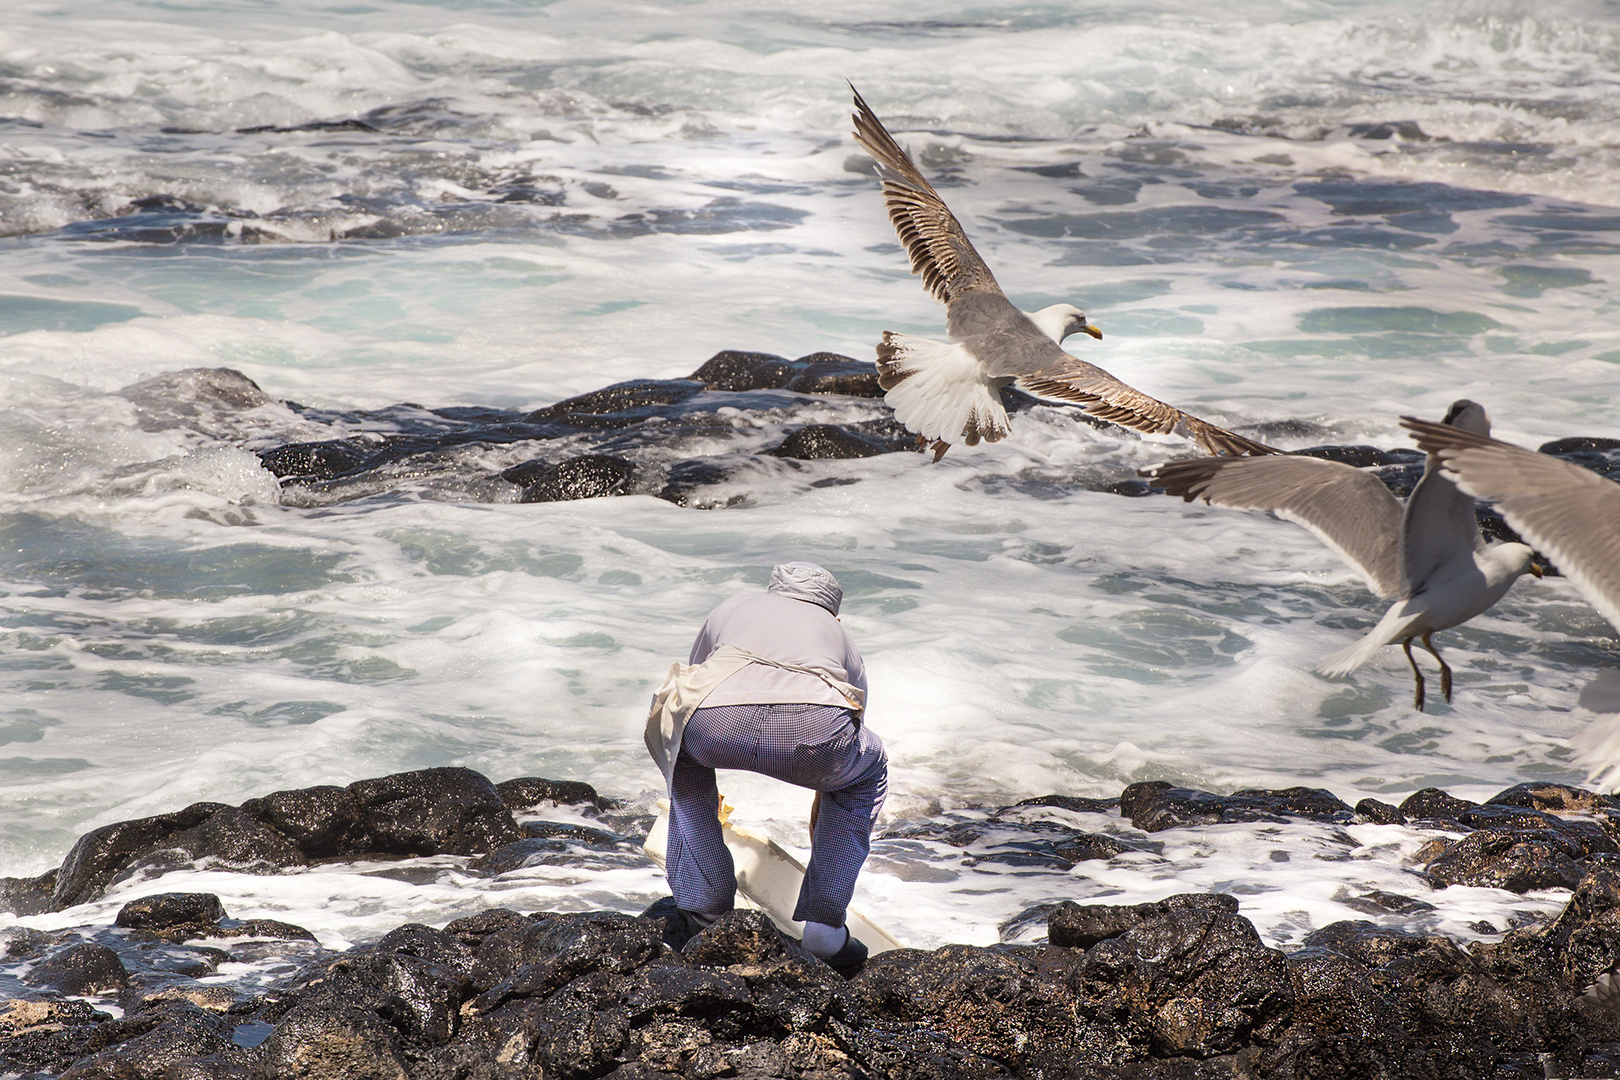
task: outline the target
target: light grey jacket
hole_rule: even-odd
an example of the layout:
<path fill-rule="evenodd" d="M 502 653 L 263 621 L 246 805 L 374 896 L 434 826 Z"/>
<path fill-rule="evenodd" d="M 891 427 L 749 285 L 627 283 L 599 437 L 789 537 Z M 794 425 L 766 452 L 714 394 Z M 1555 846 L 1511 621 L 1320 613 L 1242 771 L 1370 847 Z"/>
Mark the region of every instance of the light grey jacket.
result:
<path fill-rule="evenodd" d="M 868 689 L 862 657 L 837 619 L 824 606 L 776 593 L 743 593 L 723 601 L 711 612 L 693 643 L 688 663 L 701 664 L 721 645 L 732 645 L 777 662 L 821 670 L 860 689 L 864 695 Z M 725 680 L 704 699 L 704 706 L 777 703 L 847 705 L 842 696 L 818 676 L 752 663 Z"/>

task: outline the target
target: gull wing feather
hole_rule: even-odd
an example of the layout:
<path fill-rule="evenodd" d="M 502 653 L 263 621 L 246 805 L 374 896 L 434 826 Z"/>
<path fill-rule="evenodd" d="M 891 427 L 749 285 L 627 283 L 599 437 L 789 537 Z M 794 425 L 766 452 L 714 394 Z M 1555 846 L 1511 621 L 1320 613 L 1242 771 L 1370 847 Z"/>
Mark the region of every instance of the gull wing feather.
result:
<path fill-rule="evenodd" d="M 1401 425 L 1413 432 L 1420 448 L 1437 455 L 1465 493 L 1494 501 L 1508 523 L 1561 570 L 1601 614 L 1620 630 L 1620 485 L 1570 462 L 1447 425 L 1404 417 Z"/>
<path fill-rule="evenodd" d="M 1471 559 L 1472 553 L 1483 545 L 1472 497 L 1458 489 L 1454 481 L 1443 472 L 1438 459 L 1431 455 L 1423 476 L 1408 498 L 1399 531 L 1399 556 L 1404 594 L 1410 595 L 1421 589 L 1436 571 L 1458 559 Z"/>
<path fill-rule="evenodd" d="M 1212 505 L 1238 509 L 1271 511 L 1310 530 L 1364 577 L 1371 589 L 1382 598 L 1393 599 L 1400 596 L 1401 578 L 1397 555 L 1401 505 L 1374 474 L 1338 462 L 1288 454 L 1275 454 L 1261 457 L 1213 458 L 1172 461 L 1143 471 L 1155 484 L 1191 503 L 1197 497 Z"/>
<path fill-rule="evenodd" d="M 879 120 L 858 92 L 854 92 L 854 137 L 876 162 L 889 217 L 909 256 L 913 274 L 921 276 L 929 292 L 948 305 L 961 293 L 975 290 L 1002 293 L 992 273 L 967 238 L 958 220 Z"/>
<path fill-rule="evenodd" d="M 1089 414 L 1145 433 L 1167 433 L 1179 428 L 1211 454 L 1244 455 L 1267 455 L 1277 453 L 1272 447 L 1241 436 L 1185 412 L 1133 388 L 1101 368 L 1077 358 L 1054 346 L 1048 363 L 1032 369 L 1008 370 L 1018 364 L 991 365 L 991 376 L 1013 375 L 1016 386 L 1036 396 L 1081 404 Z"/>

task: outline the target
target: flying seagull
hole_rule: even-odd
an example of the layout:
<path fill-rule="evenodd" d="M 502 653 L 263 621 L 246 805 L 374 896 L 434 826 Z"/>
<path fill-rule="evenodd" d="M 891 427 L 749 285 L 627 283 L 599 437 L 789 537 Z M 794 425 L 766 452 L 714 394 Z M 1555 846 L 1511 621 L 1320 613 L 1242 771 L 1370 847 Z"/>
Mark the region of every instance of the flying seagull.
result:
<path fill-rule="evenodd" d="M 957 438 L 970 445 L 1001 440 L 1010 430 L 998 390 L 1010 384 L 1038 397 L 1080 404 L 1088 414 L 1146 433 L 1183 432 L 1213 454 L 1272 454 L 1274 449 L 1199 419 L 1139 391 L 1061 349 L 1061 342 L 1074 332 L 1102 336 L 1076 306 L 1062 302 L 1028 314 L 1012 305 L 948 207 L 856 91 L 853 136 L 875 160 L 891 222 L 909 254 L 912 271 L 947 309 L 948 343 L 885 331 L 877 349 L 879 380 L 897 420 L 917 435 L 919 449 L 931 442 L 936 462 Z"/>
<path fill-rule="evenodd" d="M 1477 434 L 1403 416 L 1402 426 L 1413 432 L 1419 447 L 1437 458 L 1462 491 L 1494 502 L 1508 524 L 1540 550 L 1608 621 L 1620 630 L 1620 485 L 1592 471 L 1566 461 Z M 1582 760 L 1594 767 L 1594 782 L 1620 768 L 1620 726 L 1593 723 L 1575 742 L 1586 752 Z M 1620 672 L 1606 672 L 1583 689 L 1578 703 L 1596 713 L 1620 713 Z"/>
<path fill-rule="evenodd" d="M 1378 597 L 1395 601 L 1379 623 L 1359 642 L 1324 659 L 1315 670 L 1330 676 L 1347 674 L 1367 662 L 1382 646 L 1400 641 L 1415 678 L 1415 708 L 1423 710 L 1426 683 L 1412 653 L 1412 640 L 1419 639 L 1440 665 L 1442 694 L 1451 702 L 1453 673 L 1430 640 L 1433 633 L 1462 623 L 1489 609 L 1524 572 L 1540 576 L 1529 547 L 1517 542 L 1486 546 L 1478 529 L 1473 502 L 1441 471 L 1439 459 L 1430 453 L 1422 478 L 1403 507 L 1375 475 L 1342 463 L 1298 455 L 1173 461 L 1142 471 L 1171 494 L 1229 508 L 1270 511 L 1311 530 L 1363 576 Z M 1443 424 L 1466 432 L 1489 433 L 1489 419 L 1483 407 L 1467 399 L 1454 402 Z"/>

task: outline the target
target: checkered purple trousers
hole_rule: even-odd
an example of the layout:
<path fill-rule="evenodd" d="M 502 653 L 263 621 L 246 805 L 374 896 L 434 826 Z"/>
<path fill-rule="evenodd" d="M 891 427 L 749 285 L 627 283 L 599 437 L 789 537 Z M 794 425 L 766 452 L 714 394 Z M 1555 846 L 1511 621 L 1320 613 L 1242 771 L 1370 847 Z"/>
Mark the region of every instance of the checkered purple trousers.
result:
<path fill-rule="evenodd" d="M 716 768 L 749 770 L 823 793 L 810 859 L 793 918 L 841 927 L 862 864 L 867 857 L 873 825 L 887 793 L 887 758 L 881 741 L 843 707 L 809 704 L 757 704 L 699 708 L 687 722 L 673 776 L 666 871 L 678 908 L 715 914 L 733 908 L 736 889 L 733 861 L 724 844 L 717 814 Z"/>

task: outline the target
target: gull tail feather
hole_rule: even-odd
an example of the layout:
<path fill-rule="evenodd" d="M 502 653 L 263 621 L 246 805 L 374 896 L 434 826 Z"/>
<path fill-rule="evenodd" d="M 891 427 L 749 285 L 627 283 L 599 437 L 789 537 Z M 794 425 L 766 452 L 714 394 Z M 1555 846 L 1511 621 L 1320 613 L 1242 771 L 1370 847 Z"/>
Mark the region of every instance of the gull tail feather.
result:
<path fill-rule="evenodd" d="M 1009 433 L 1008 419 L 997 392 L 984 378 L 982 365 L 960 346 L 886 331 L 877 349 L 879 382 L 898 422 L 924 438 L 949 443 L 960 440 L 969 445 L 1000 440 Z"/>
<path fill-rule="evenodd" d="M 1384 646 L 1397 642 L 1420 631 L 1423 613 L 1407 613 L 1404 604 L 1399 604 L 1389 610 L 1375 627 L 1357 642 L 1323 659 L 1314 667 L 1317 673 L 1331 677 L 1347 675 L 1365 664 Z"/>

